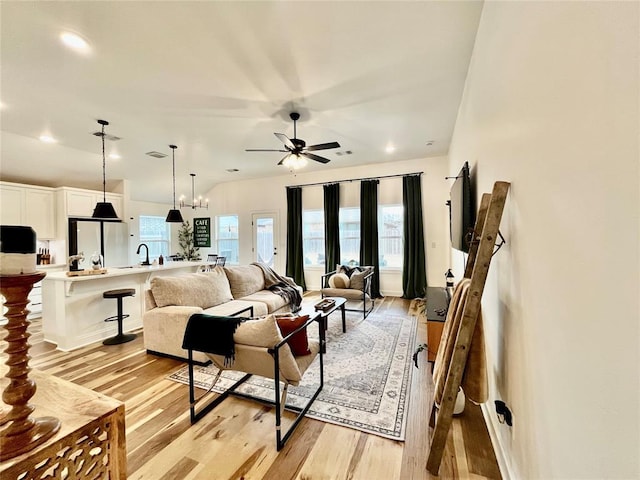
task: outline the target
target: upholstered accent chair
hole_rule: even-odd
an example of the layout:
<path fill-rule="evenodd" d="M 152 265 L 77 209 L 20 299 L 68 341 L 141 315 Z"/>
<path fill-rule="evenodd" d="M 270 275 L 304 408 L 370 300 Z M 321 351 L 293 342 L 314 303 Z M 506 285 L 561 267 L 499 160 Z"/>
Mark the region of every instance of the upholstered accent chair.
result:
<path fill-rule="evenodd" d="M 306 329 L 315 321 L 318 326 L 318 338 L 322 338 L 321 323 L 318 314 L 299 318 L 300 322 L 286 328 L 280 323 L 283 319 L 270 314 L 263 318 L 243 320 L 233 334 L 234 353 L 231 357 L 209 352 L 196 337 L 197 348 L 207 356 L 219 370 L 208 391 L 196 399 L 194 384 L 194 371 L 193 350 L 188 341 L 189 324 L 185 333 L 185 341 L 182 347 L 188 349 L 190 413 L 192 425 L 232 394 L 240 397 L 256 399 L 248 395 L 235 390 L 253 375 L 274 379 L 274 402 L 266 402 L 275 405 L 276 450 L 280 451 L 323 388 L 323 356 L 319 341 L 306 337 Z M 291 406 L 286 408 L 298 412 L 296 418 L 283 435 L 281 427 L 289 384 L 297 386 L 302 379 L 305 372 L 315 359 L 319 355 L 319 367 L 320 373 L 319 386 L 305 406 L 300 408 Z M 242 378 L 216 397 L 212 398 L 211 392 L 224 370 L 233 370 L 246 373 Z M 303 335 L 304 347 L 300 345 L 300 335 Z M 194 321 L 193 316 L 188 322 Z M 264 403 L 264 399 L 257 399 Z"/>
<path fill-rule="evenodd" d="M 352 268 L 338 265 L 335 270 L 321 276 L 321 297 L 342 297 L 348 300 L 348 305 L 358 302 L 358 307 L 345 307 L 345 310 L 362 312 L 364 320 L 374 308 L 375 299 L 371 295 L 371 283 L 375 267 L 369 266 L 354 267 Z"/>

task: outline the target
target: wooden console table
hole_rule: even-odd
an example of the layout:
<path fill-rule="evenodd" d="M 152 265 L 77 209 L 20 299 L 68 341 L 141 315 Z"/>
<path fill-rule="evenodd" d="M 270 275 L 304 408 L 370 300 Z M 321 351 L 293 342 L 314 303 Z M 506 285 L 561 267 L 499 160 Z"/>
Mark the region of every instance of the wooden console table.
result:
<path fill-rule="evenodd" d="M 34 370 L 29 375 L 37 384 L 37 391 L 30 401 L 36 408 L 36 416 L 49 415 L 57 417 L 61 423 L 60 430 L 47 441 L 25 453 L 0 463 L 0 478 L 4 480 L 53 478 L 51 479 L 97 479 L 126 480 L 126 450 L 124 404 L 114 399 L 59 378 Z M 7 386 L 8 379 L 1 379 L 0 390 Z M 1 365 L 0 374 L 4 375 L 8 367 Z"/>
<path fill-rule="evenodd" d="M 427 337 L 428 352 L 427 359 L 430 363 L 435 361 L 441 338 L 448 307 L 450 299 L 445 288 L 439 287 L 427 287 L 426 298 Z"/>

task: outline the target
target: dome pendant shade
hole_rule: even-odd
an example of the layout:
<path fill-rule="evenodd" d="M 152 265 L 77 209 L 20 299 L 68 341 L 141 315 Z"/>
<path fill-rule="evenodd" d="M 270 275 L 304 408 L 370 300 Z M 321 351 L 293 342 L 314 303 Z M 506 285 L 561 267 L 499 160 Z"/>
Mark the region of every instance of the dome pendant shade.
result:
<path fill-rule="evenodd" d="M 172 150 L 172 157 L 173 173 L 172 177 L 173 181 L 173 209 L 170 209 L 167 215 L 166 220 L 167 223 L 183 223 L 183 218 L 180 211 L 176 209 L 175 192 L 175 149 L 178 147 L 175 145 L 168 145 Z"/>
<path fill-rule="evenodd" d="M 180 210 L 175 209 L 171 209 L 168 213 L 166 220 L 167 223 L 183 223 L 183 218 L 181 214 Z"/>
<path fill-rule="evenodd" d="M 105 145 L 105 126 L 109 125 L 109 121 L 101 120 L 96 121 L 101 125 L 102 129 L 99 135 L 101 137 L 102 145 L 103 175 L 103 202 L 97 202 L 92 215 L 92 218 L 98 219 L 119 220 L 114 208 L 110 202 L 106 202 L 106 168 Z"/>

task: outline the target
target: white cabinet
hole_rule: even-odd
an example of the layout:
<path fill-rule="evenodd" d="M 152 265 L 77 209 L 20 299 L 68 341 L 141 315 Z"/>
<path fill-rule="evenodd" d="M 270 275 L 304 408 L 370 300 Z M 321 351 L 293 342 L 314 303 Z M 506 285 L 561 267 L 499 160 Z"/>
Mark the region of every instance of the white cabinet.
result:
<path fill-rule="evenodd" d="M 51 239 L 55 238 L 55 198 L 53 190 L 49 190 L 30 188 L 25 189 L 25 214 L 27 222 L 36 232 L 38 239 Z"/>
<path fill-rule="evenodd" d="M 96 203 L 104 201 L 103 192 L 63 187 L 63 191 L 65 196 L 66 214 L 67 217 L 88 217 L 92 216 Z M 112 203 L 119 218 L 122 218 L 123 213 L 122 202 L 122 194 L 106 193 L 106 201 Z"/>
<path fill-rule="evenodd" d="M 0 186 L 0 223 L 7 225 L 27 225 L 32 227 L 36 233 L 38 239 L 55 239 L 55 204 L 54 189 L 2 182 Z"/>
<path fill-rule="evenodd" d="M 24 191 L 23 187 L 6 184 L 0 184 L 0 224 L 7 225 L 23 225 L 24 205 Z"/>

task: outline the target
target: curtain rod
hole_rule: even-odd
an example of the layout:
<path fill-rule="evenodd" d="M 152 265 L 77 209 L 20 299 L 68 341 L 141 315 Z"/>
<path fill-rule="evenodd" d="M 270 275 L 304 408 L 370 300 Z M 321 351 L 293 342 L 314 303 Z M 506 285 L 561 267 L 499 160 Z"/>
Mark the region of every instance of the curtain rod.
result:
<path fill-rule="evenodd" d="M 401 174 L 397 174 L 382 176 L 361 178 L 340 180 L 336 181 L 331 181 L 311 183 L 306 184 L 294 185 L 287 186 L 286 188 L 296 188 L 301 187 L 323 185 L 327 185 L 339 183 L 343 183 L 359 181 L 373 180 L 377 180 L 387 178 L 422 175 L 425 172 L 414 172 L 412 173 Z"/>

